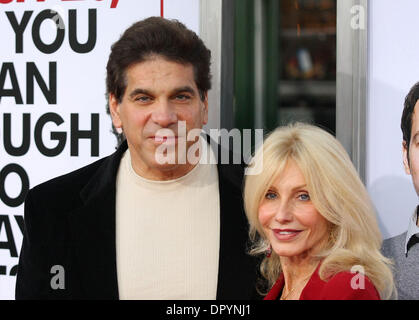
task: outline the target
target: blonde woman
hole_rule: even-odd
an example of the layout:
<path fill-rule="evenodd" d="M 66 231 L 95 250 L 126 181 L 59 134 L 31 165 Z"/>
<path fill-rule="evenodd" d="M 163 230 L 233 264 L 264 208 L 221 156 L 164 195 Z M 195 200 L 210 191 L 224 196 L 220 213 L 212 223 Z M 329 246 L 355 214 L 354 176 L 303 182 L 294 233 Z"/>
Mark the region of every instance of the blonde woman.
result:
<path fill-rule="evenodd" d="M 253 160 L 257 163 L 263 162 L 262 174 L 246 176 L 244 194 L 246 212 L 250 227 L 250 237 L 253 243 L 251 254 L 256 255 L 265 254 L 261 267 L 261 273 L 269 283 L 270 290 L 265 299 L 291 300 L 388 299 L 394 292 L 393 276 L 390 267 L 390 261 L 380 254 L 381 236 L 370 199 L 364 186 L 344 149 L 334 137 L 325 131 L 312 125 L 296 124 L 276 129 L 265 141 L 262 147 L 257 151 Z"/>

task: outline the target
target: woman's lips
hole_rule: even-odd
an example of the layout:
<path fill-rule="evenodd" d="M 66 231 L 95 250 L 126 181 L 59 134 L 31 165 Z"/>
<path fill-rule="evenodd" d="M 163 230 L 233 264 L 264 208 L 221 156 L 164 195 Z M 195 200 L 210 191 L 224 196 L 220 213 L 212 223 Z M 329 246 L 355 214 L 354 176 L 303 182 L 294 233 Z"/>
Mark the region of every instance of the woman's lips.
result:
<path fill-rule="evenodd" d="M 303 230 L 285 229 L 273 229 L 274 236 L 280 241 L 290 241 L 295 239 L 302 231 Z"/>

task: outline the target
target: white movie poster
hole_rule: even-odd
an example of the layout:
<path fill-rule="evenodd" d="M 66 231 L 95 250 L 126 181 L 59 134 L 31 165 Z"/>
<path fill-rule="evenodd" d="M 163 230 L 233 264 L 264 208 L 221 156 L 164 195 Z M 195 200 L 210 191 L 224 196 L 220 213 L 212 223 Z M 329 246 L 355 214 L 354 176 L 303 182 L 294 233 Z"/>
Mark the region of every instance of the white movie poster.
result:
<path fill-rule="evenodd" d="M 0 299 L 14 299 L 14 294 L 18 259 L 22 241 L 24 198 L 29 189 L 43 182 L 81 167 L 110 154 L 116 149 L 116 139 L 112 133 L 110 116 L 106 112 L 105 82 L 107 62 L 111 46 L 130 25 L 149 16 L 162 16 L 180 20 L 195 32 L 199 33 L 199 1 L 194 0 L 22 0 L 0 0 L 0 219 Z"/>

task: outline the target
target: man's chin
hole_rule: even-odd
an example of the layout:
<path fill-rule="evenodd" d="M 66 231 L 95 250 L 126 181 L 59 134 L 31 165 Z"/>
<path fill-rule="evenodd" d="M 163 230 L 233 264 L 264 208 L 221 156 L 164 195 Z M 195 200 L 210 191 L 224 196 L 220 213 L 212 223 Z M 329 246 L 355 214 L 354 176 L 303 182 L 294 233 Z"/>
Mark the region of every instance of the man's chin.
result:
<path fill-rule="evenodd" d="M 179 178 L 186 175 L 192 170 L 193 166 L 189 164 L 176 164 L 178 163 L 172 164 L 167 163 L 161 164 L 157 163 L 149 164 L 149 169 L 146 175 L 150 177 L 154 177 L 153 180 L 171 180 Z"/>
<path fill-rule="evenodd" d="M 141 169 L 142 175 L 147 176 L 161 176 L 159 175 L 168 176 L 181 176 L 186 173 L 190 171 L 192 167 L 194 167 L 195 161 L 192 165 L 189 161 L 188 163 L 186 155 L 180 156 L 176 149 L 174 152 L 156 152 L 156 149 L 151 148 L 147 148 L 147 152 L 144 152 L 146 148 L 144 148 L 137 159 L 140 160 L 136 167 Z M 192 159 L 193 162 L 197 159 Z"/>
<path fill-rule="evenodd" d="M 183 166 L 180 164 L 174 163 L 162 163 L 164 164 L 158 163 L 154 163 L 153 168 L 154 170 L 158 171 L 167 172 L 171 171 L 175 171 L 181 168 Z"/>

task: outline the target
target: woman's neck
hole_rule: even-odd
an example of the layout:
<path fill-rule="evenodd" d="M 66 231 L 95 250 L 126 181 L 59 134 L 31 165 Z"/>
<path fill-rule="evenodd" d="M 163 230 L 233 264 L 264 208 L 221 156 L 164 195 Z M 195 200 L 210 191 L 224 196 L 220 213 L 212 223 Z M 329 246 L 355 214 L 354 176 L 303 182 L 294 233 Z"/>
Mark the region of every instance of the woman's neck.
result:
<path fill-rule="evenodd" d="M 320 260 L 319 258 L 314 258 L 310 255 L 299 255 L 301 256 L 289 257 L 280 257 L 282 271 L 284 276 L 285 284 L 282 297 L 290 296 L 294 298 L 298 299 L 302 291 L 319 264 Z"/>

